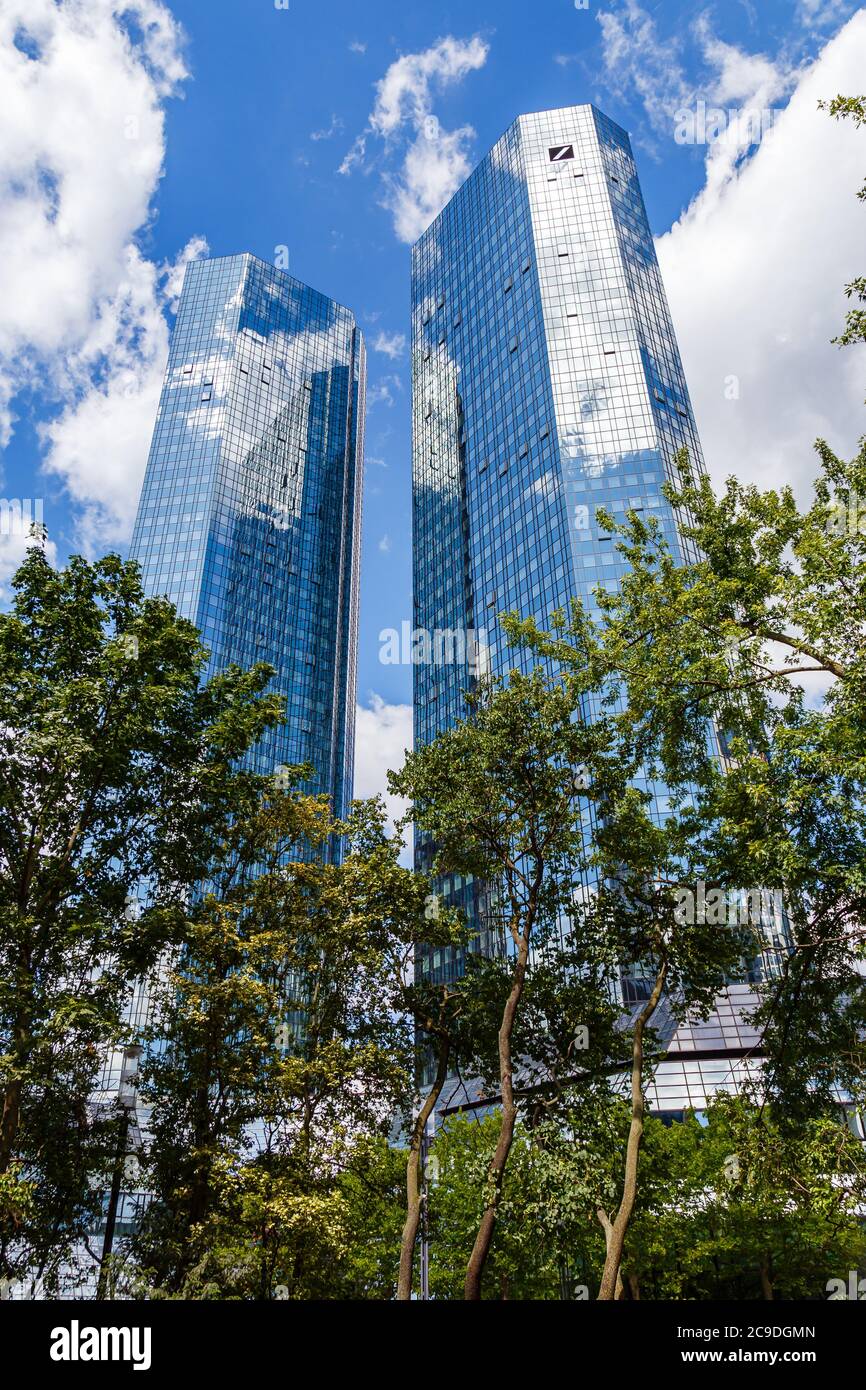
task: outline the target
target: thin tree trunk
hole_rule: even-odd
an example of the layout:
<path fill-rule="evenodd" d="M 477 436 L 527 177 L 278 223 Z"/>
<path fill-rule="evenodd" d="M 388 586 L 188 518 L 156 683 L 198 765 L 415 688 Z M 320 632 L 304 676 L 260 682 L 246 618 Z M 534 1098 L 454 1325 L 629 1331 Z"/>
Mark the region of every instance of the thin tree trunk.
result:
<path fill-rule="evenodd" d="M 765 1301 L 774 1301 L 774 1291 L 770 1271 L 769 1259 L 765 1256 L 761 1261 L 759 1269 L 762 1293 L 762 1296 Z"/>
<path fill-rule="evenodd" d="M 415 1248 L 420 1221 L 421 1203 L 421 1170 L 420 1157 L 424 1131 L 446 1080 L 450 1045 L 449 1035 L 445 1032 L 439 1038 L 436 1076 L 416 1119 L 411 1132 L 406 1176 L 407 1212 L 402 1234 L 398 1281 L 396 1297 L 399 1302 L 411 1300 L 412 1278 Z"/>
<path fill-rule="evenodd" d="M 604 1231 L 606 1244 L 606 1251 L 609 1251 L 613 1232 L 613 1226 L 607 1213 L 602 1208 L 598 1208 L 597 1213 L 597 1217 Z M 620 1270 L 618 1268 L 616 1277 L 615 1290 L 615 1299 L 621 1299 L 623 1292 L 623 1284 Z"/>
<path fill-rule="evenodd" d="M 626 1232 L 633 1212 L 637 1194 L 639 1154 L 644 1131 L 645 1107 L 643 1092 L 643 1045 L 645 1030 L 660 1000 L 667 971 L 666 960 L 659 969 L 652 992 L 634 1025 L 631 1084 L 632 1113 L 627 1144 L 623 1192 L 619 1208 L 611 1227 L 598 1301 L 611 1301 L 618 1297 L 617 1288 L 621 1285 L 620 1268 Z"/>
<path fill-rule="evenodd" d="M 112 1174 L 112 1180 L 107 1209 L 103 1246 L 97 1285 L 96 1301 L 104 1301 L 113 1297 L 110 1260 L 112 1256 L 119 1200 L 123 1180 L 128 1141 L 129 1115 L 125 1113 L 120 1122 L 120 1136 Z"/>
<path fill-rule="evenodd" d="M 482 1217 L 467 1267 L 463 1299 L 471 1301 L 480 1300 L 482 1276 L 491 1245 L 506 1167 L 516 1124 L 516 1105 L 514 1101 L 511 1046 L 515 1018 L 524 987 L 528 955 L 528 927 L 521 937 L 513 984 L 506 1003 L 498 1036 L 502 1114 L 502 1124 L 496 1148 L 488 1170 L 490 1196 Z"/>
<path fill-rule="evenodd" d="M 15 1157 L 19 1131 L 23 1086 L 20 1076 L 13 1076 L 6 1087 L 3 1098 L 2 1117 L 0 1121 L 0 1174 L 6 1173 Z M 16 1063 L 20 1065 L 23 1057 L 27 1054 L 30 1034 L 30 1017 L 25 1011 L 16 1017 L 12 1038 Z"/>
<path fill-rule="evenodd" d="M 21 1094 L 22 1088 L 20 1079 L 12 1078 L 6 1088 L 3 1101 L 2 1120 L 0 1124 L 0 1173 L 6 1173 L 14 1155 L 19 1125 Z"/>

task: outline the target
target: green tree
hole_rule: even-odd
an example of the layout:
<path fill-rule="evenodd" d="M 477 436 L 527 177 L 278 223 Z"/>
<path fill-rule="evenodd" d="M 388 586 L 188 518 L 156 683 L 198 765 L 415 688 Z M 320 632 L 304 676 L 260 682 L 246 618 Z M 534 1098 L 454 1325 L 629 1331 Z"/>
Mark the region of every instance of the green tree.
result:
<path fill-rule="evenodd" d="M 647 1135 L 646 1178 L 626 1251 L 627 1278 L 635 1296 L 675 1299 L 812 1299 L 823 1296 L 828 1278 L 844 1276 L 863 1261 L 866 1241 L 858 1213 L 863 1201 L 864 1169 L 862 1147 L 839 1115 L 810 1118 L 796 1131 L 749 1097 L 718 1094 L 699 1119 L 692 1114 L 670 1128 L 651 1120 Z"/>
<path fill-rule="evenodd" d="M 473 1301 L 481 1297 L 481 1281 L 496 1222 L 517 1115 L 514 1081 L 513 1037 L 526 982 L 531 946 L 556 929 L 561 913 L 569 909 L 573 899 L 572 876 L 584 855 L 583 835 L 575 807 L 576 770 L 596 756 L 604 738 L 604 728 L 576 721 L 574 706 L 563 684 L 537 670 L 528 677 L 513 670 L 507 686 L 494 688 L 470 699 L 468 717 L 429 745 L 409 755 L 402 771 L 388 775 L 392 791 L 410 800 L 415 827 L 429 836 L 435 848 L 433 875 L 455 873 L 475 879 L 489 893 L 484 922 L 493 943 L 506 961 L 508 988 L 502 1006 L 497 1035 L 498 1088 L 503 1121 L 489 1167 L 486 1200 L 466 1272 L 465 1297 Z"/>
<path fill-rule="evenodd" d="M 101 1198 L 91 1180 L 117 1148 L 116 1120 L 90 1106 L 106 1048 L 124 1040 L 123 1015 L 135 980 L 150 968 L 171 934 L 172 911 L 183 886 L 201 875 L 236 782 L 235 762 L 281 714 L 275 697 L 265 694 L 270 674 L 264 666 L 245 674 L 233 669 L 202 687 L 205 654 L 195 629 L 163 601 L 143 598 L 137 567 L 111 556 L 92 564 L 76 557 L 57 572 L 34 545 L 15 577 L 12 608 L 0 616 L 0 1017 L 0 1176 L 4 1177 L 0 1230 L 0 1259 L 7 1278 L 24 1269 L 50 1282 L 71 1242 L 85 1235 Z M 144 881 L 152 887 L 151 901 L 135 920 L 128 900 Z"/>
<path fill-rule="evenodd" d="M 845 287 L 847 298 L 855 300 L 855 307 L 847 313 L 845 330 L 836 341 L 841 346 L 847 346 L 854 343 L 866 341 L 866 309 L 859 307 L 866 303 L 866 277 L 858 277 Z M 848 96 L 838 95 L 829 102 L 819 101 L 819 109 L 827 110 L 834 119 L 851 119 L 857 128 L 866 124 L 866 96 Z M 856 195 L 862 201 L 866 201 L 866 181 Z"/>
<path fill-rule="evenodd" d="M 729 907 L 730 889 L 745 885 L 730 877 L 705 815 L 707 799 L 720 780 L 716 752 L 704 712 L 692 715 L 649 693 L 663 690 L 672 678 L 663 652 L 633 633 L 629 644 L 611 624 L 596 626 L 576 603 L 569 618 L 557 612 L 551 633 L 541 632 L 535 623 L 507 614 L 503 620 L 508 636 L 557 668 L 576 718 L 588 709 L 598 743 L 585 765 L 587 846 L 584 852 L 584 887 L 570 908 L 566 948 L 572 955 L 571 973 L 585 976 L 586 968 L 602 970 L 599 986 L 610 1000 L 623 998 L 622 1023 L 606 1046 L 606 1071 L 628 1073 L 630 1122 L 624 1143 L 623 1174 L 612 1213 L 604 1201 L 596 1209 L 609 1247 L 598 1297 L 605 1300 L 617 1297 L 626 1232 L 638 1197 L 640 1153 L 646 1118 L 645 1091 L 655 1065 L 665 1055 L 665 1039 L 685 1017 L 707 1017 L 728 978 L 743 971 L 746 961 L 759 953 L 758 922 L 733 920 Z M 723 907 L 720 913 L 681 912 L 682 889 L 691 890 L 693 906 L 699 882 L 709 885 Z M 631 698 L 635 657 L 627 673 L 621 649 L 631 651 L 641 647 L 639 698 Z M 634 515 L 628 523 L 639 535 L 654 533 Z M 655 793 L 663 790 L 667 805 L 663 816 L 656 813 Z"/>
<path fill-rule="evenodd" d="M 211 861 L 207 888 L 185 912 L 182 951 L 161 985 L 143 1069 L 144 1094 L 154 1108 L 143 1182 L 154 1195 L 129 1250 L 147 1287 L 169 1297 L 322 1297 L 341 1284 L 333 1270 L 352 1268 L 357 1296 L 364 1296 L 362 1254 L 353 1235 L 372 1153 L 386 1186 L 393 1181 L 393 1163 L 381 1148 L 398 1115 L 410 1113 L 422 1046 L 416 1027 L 427 1027 L 436 992 L 411 982 L 411 955 L 421 934 L 455 944 L 465 935 L 455 913 L 444 912 L 432 926 L 423 916 L 430 884 L 399 864 L 400 840 L 387 838 L 382 802 L 356 803 L 346 823 L 333 822 L 325 801 L 299 792 L 300 768 L 286 790 L 250 783 L 247 810 L 234 814 Z M 395 1287 L 401 1244 L 398 1231 L 391 1270 L 374 1265 L 371 1288 Z M 348 850 L 341 864 L 322 853 L 326 840 L 341 837 Z M 400 1203 L 387 1220 L 400 1220 Z"/>
<path fill-rule="evenodd" d="M 499 1203 L 496 1226 L 486 1265 L 482 1296 L 502 1300 L 557 1299 L 562 1296 L 567 1257 L 574 1266 L 574 1231 L 569 1224 L 556 1225 L 561 1214 L 556 1194 L 545 1183 L 537 1153 L 522 1123 L 516 1123 L 509 1159 L 508 1180 Z M 480 1117 L 454 1116 L 439 1130 L 431 1150 L 431 1171 L 435 1175 L 429 1186 L 430 1288 L 433 1299 L 457 1300 L 464 1296 L 466 1252 L 471 1247 L 484 1211 L 488 1169 L 497 1145 L 502 1124 L 500 1113 Z"/>

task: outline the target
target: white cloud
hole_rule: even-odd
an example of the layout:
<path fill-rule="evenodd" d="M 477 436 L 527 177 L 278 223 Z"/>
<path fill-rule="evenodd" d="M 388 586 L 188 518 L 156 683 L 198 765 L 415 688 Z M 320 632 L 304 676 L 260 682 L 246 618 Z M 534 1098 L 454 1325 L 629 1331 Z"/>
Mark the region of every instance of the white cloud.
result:
<path fill-rule="evenodd" d="M 404 814 L 407 808 L 403 800 L 390 795 L 387 790 L 387 770 L 400 770 L 405 759 L 406 752 L 412 748 L 412 707 L 408 704 L 387 704 L 376 692 L 370 692 L 369 706 L 358 704 L 356 710 L 354 796 L 359 799 L 382 794 L 386 803 L 390 828 Z"/>
<path fill-rule="evenodd" d="M 398 238 L 409 245 L 417 240 L 468 176 L 472 167 L 467 147 L 474 134 L 473 127 L 466 126 L 449 132 L 437 126 L 433 139 L 421 134 L 408 147 L 400 174 L 388 176 L 386 180 L 387 192 L 382 204 L 393 212 L 394 229 Z"/>
<path fill-rule="evenodd" d="M 187 265 L 192 261 L 205 257 L 209 252 L 209 245 L 204 237 L 197 235 L 192 237 L 175 261 L 162 267 L 165 279 L 162 291 L 172 315 L 177 313 Z"/>
<path fill-rule="evenodd" d="M 329 127 L 321 129 L 311 132 L 310 139 L 315 142 L 331 139 L 336 133 L 343 129 L 344 123 L 342 119 L 336 115 L 332 115 L 331 122 Z"/>
<path fill-rule="evenodd" d="M 796 68 L 786 57 L 773 62 L 764 55 L 748 53 L 715 37 L 706 14 L 701 14 L 683 34 L 660 38 L 653 17 L 635 0 L 626 0 L 621 11 L 604 12 L 598 17 L 602 32 L 602 55 L 608 89 L 622 97 L 638 96 L 655 134 L 669 139 L 676 136 L 684 113 L 696 111 L 699 102 L 726 115 L 733 109 L 741 113 L 737 119 L 727 121 L 708 147 L 709 182 L 722 183 L 753 143 L 771 126 L 771 120 L 762 125 L 759 115 L 788 93 L 796 79 Z M 686 40 L 696 47 L 693 77 L 687 77 L 682 58 Z M 750 122 L 747 113 L 758 117 Z"/>
<path fill-rule="evenodd" d="M 384 192 L 382 204 L 392 212 L 395 233 L 402 242 L 415 242 L 470 172 L 469 144 L 475 133 L 469 125 L 450 131 L 443 129 L 433 111 L 432 90 L 455 84 L 486 63 L 489 46 L 477 35 L 465 41 L 448 35 L 421 52 L 404 55 L 394 61 L 376 87 L 376 99 L 366 130 L 358 136 L 338 168 L 340 173 L 347 174 L 357 165 L 364 165 L 370 136 L 383 140 L 387 156 L 397 147 L 403 159 L 397 172 L 387 168 L 383 176 Z"/>
<path fill-rule="evenodd" d="M 841 287 L 864 270 L 864 210 L 854 194 L 862 181 L 863 137 L 847 123 L 836 123 L 817 109 L 818 99 L 861 90 L 866 61 L 866 11 L 861 10 L 825 48 L 811 66 L 799 72 L 790 101 L 752 156 L 735 167 L 729 159 L 715 162 L 710 149 L 705 187 L 657 247 L 710 473 L 719 481 L 730 472 L 766 487 L 790 482 L 802 494 L 818 470 L 812 442 L 821 435 L 842 453 L 852 451 L 862 430 L 863 349 L 839 349 L 828 341 L 840 331 L 847 303 Z M 734 91 L 747 89 L 747 63 L 722 65 L 720 78 Z"/>
<path fill-rule="evenodd" d="M 378 548 L 381 553 L 389 553 L 391 549 L 391 544 L 390 537 L 386 534 L 382 536 L 378 543 Z"/>
<path fill-rule="evenodd" d="M 390 65 L 385 75 L 377 84 L 377 98 L 369 123 L 379 135 L 388 136 L 396 133 L 406 120 L 411 120 L 417 128 L 431 112 L 431 84 L 445 86 L 461 80 L 470 72 L 483 66 L 489 53 L 488 45 L 477 35 L 466 41 L 449 36 L 438 40 L 427 50 L 402 56 Z"/>
<path fill-rule="evenodd" d="M 708 93 L 710 100 L 721 106 L 739 102 L 761 109 L 785 94 L 793 79 L 793 72 L 786 63 L 775 63 L 762 54 L 751 54 L 734 45 L 726 43 L 714 35 L 705 16 L 700 16 L 694 27 L 695 35 L 701 40 L 704 60 L 715 74 Z"/>
<path fill-rule="evenodd" d="M 395 403 L 394 391 L 403 392 L 403 385 L 401 379 L 395 374 L 389 374 L 367 389 L 366 403 L 369 408 L 378 404 L 384 404 L 390 408 Z"/>
<path fill-rule="evenodd" d="M 397 332 L 390 334 L 381 330 L 372 344 L 374 350 L 395 359 L 399 358 L 404 353 L 406 346 L 406 335 Z"/>
<path fill-rule="evenodd" d="M 342 175 L 348 175 L 357 164 L 362 164 L 366 150 L 366 136 L 361 133 L 355 140 L 338 167 L 337 172 Z"/>
<path fill-rule="evenodd" d="M 134 518 L 167 358 L 169 333 L 161 304 L 178 293 L 186 263 L 208 249 L 202 238 L 194 238 L 175 263 L 161 272 L 132 246 L 127 247 L 127 276 L 114 297 L 96 305 L 93 328 L 68 361 L 67 385 L 70 402 L 58 417 L 40 431 L 47 448 L 44 468 L 62 479 L 70 496 L 78 505 L 78 532 L 86 550 L 127 540 Z"/>
<path fill-rule="evenodd" d="M 694 99 L 692 86 L 687 80 L 680 61 L 681 43 L 676 37 L 665 41 L 659 39 L 652 16 L 634 0 L 626 0 L 620 11 L 602 11 L 597 17 L 602 33 L 602 58 L 608 90 L 617 95 L 624 95 L 635 90 L 654 129 L 669 133 L 674 111 Z"/>
<path fill-rule="evenodd" d="M 824 27 L 841 20 L 851 13 L 854 5 L 847 0 L 798 0 L 797 11 L 798 18 L 804 25 L 816 28 Z"/>
<path fill-rule="evenodd" d="M 146 454 L 167 343 L 163 304 L 177 295 L 177 267 L 158 269 L 136 248 L 136 235 L 148 225 L 164 159 L 164 100 L 177 92 L 187 76 L 181 28 L 159 0 L 3 0 L 0 14 L 0 276 L 0 437 L 10 437 L 15 393 L 30 387 L 45 408 L 60 412 L 44 432 L 49 470 L 61 478 L 83 510 L 83 532 L 90 541 L 119 539 L 128 531 Z M 204 243 L 195 238 L 184 255 L 200 254 Z"/>
<path fill-rule="evenodd" d="M 348 44 L 349 51 L 360 54 L 365 54 L 367 47 L 367 43 L 355 40 Z"/>

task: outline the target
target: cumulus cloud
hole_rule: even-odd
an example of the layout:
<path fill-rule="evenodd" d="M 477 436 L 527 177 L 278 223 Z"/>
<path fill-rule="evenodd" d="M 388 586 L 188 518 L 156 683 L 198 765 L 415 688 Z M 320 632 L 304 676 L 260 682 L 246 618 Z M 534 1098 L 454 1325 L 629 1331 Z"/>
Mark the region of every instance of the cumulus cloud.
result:
<path fill-rule="evenodd" d="M 759 145 L 745 161 L 719 160 L 709 151 L 705 186 L 657 247 L 709 469 L 718 482 L 730 472 L 766 487 L 790 482 L 802 496 L 818 469 L 812 441 L 822 435 L 840 452 L 851 452 L 863 428 L 862 401 L 863 349 L 839 349 L 829 342 L 840 330 L 846 306 L 842 285 L 863 272 L 864 211 L 854 195 L 862 180 L 862 135 L 817 109 L 818 99 L 861 90 L 866 61 L 866 12 L 861 10 L 825 47 L 812 64 L 798 71 L 791 98 Z M 724 55 L 719 79 L 735 98 L 758 82 L 773 88 L 764 68 L 750 68 L 746 59 Z"/>
<path fill-rule="evenodd" d="M 182 262 L 206 249 L 201 239 L 194 239 L 174 265 L 158 268 L 142 256 L 136 238 L 148 225 L 164 159 L 164 103 L 187 79 L 182 30 L 160 0 L 4 0 L 0 12 L 0 299 L 0 440 L 7 441 L 14 427 L 15 397 L 29 388 L 50 420 L 43 430 L 47 469 L 61 479 L 81 509 L 83 535 L 91 543 L 122 540 L 128 532 L 143 468 L 168 344 L 163 308 L 176 300 Z"/>
<path fill-rule="evenodd" d="M 399 770 L 405 759 L 406 752 L 412 748 L 412 708 L 410 704 L 388 704 L 376 692 L 370 692 L 368 705 L 357 704 L 356 714 L 354 796 L 359 799 L 382 794 L 386 804 L 390 829 L 406 810 L 406 803 L 401 799 L 391 796 L 387 789 L 387 770 Z"/>
<path fill-rule="evenodd" d="M 382 330 L 377 336 L 372 345 L 374 350 L 384 354 L 393 359 L 397 359 L 404 353 L 406 346 L 406 336 L 401 333 L 388 333 Z"/>
<path fill-rule="evenodd" d="M 433 111 L 433 91 L 461 82 L 468 74 L 483 67 L 488 55 L 488 45 L 477 35 L 469 39 L 440 38 L 426 50 L 396 58 L 376 85 L 376 99 L 365 131 L 358 136 L 338 168 L 343 175 L 367 164 L 370 138 L 383 141 L 386 162 L 397 156 L 399 168 L 384 167 L 382 205 L 391 211 L 395 233 L 402 242 L 411 243 L 419 237 L 470 172 L 469 147 L 475 131 L 468 125 L 450 131 L 443 128 Z"/>
<path fill-rule="evenodd" d="M 133 244 L 127 248 L 127 276 L 114 295 L 96 305 L 91 329 L 65 363 L 65 386 L 69 404 L 40 432 L 46 447 L 45 470 L 59 477 L 76 505 L 79 537 L 85 549 L 126 541 L 132 528 L 167 357 L 169 332 L 162 305 L 176 303 L 186 263 L 207 251 L 203 238 L 194 238 L 172 265 L 160 269 L 141 256 Z"/>

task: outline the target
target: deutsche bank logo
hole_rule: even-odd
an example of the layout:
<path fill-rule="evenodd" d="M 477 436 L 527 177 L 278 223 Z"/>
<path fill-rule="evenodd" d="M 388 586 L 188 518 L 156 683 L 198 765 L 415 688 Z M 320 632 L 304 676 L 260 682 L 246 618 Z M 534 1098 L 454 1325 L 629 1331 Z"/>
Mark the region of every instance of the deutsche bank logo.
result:
<path fill-rule="evenodd" d="M 574 153 L 573 144 L 568 144 L 549 148 L 549 161 L 554 162 L 574 158 Z"/>

